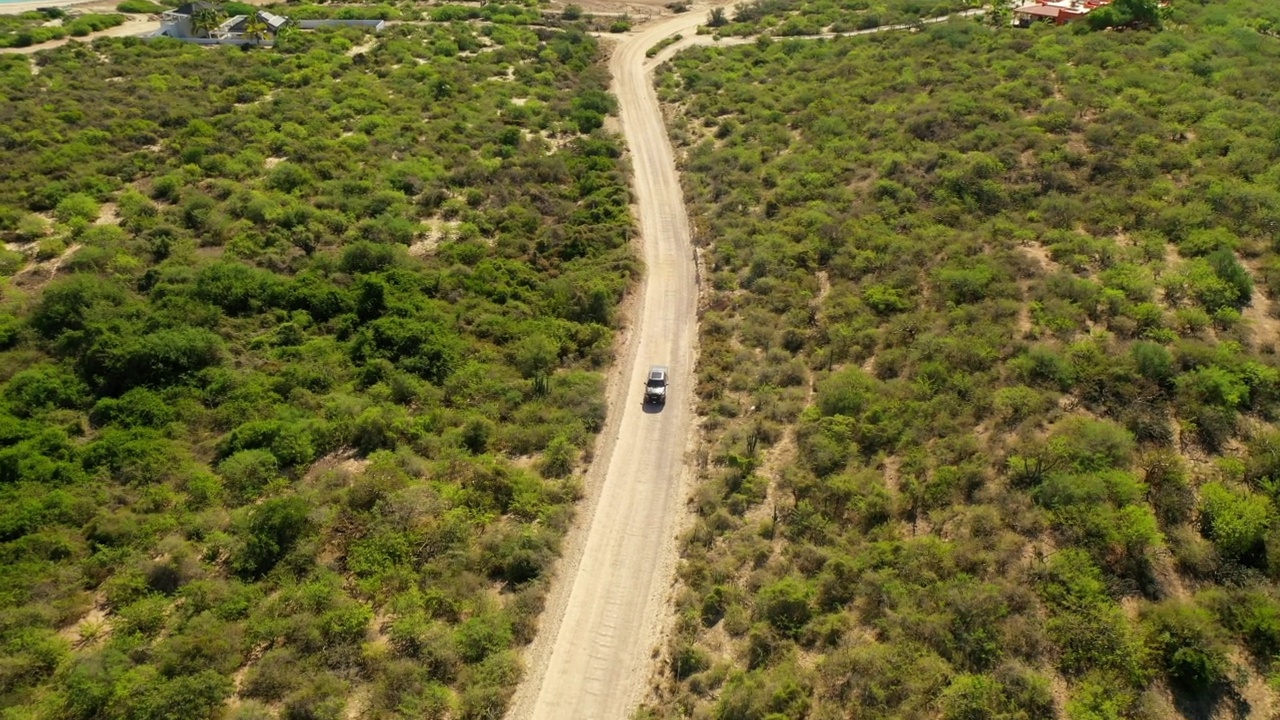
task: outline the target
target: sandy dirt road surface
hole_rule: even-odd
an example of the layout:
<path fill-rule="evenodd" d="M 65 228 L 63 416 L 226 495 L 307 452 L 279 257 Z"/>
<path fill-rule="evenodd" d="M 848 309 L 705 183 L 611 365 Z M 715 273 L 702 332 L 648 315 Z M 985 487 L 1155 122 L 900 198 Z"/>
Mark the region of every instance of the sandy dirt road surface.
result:
<path fill-rule="evenodd" d="M 621 121 L 633 169 L 633 182 L 638 203 L 646 277 L 637 294 L 629 341 L 620 358 L 622 383 L 610 399 L 610 418 L 595 465 L 604 469 L 594 499 L 589 488 L 580 522 L 584 534 L 575 548 L 572 536 L 541 621 L 539 635 L 526 654 L 528 670 L 509 713 L 510 720 L 620 720 L 629 717 L 644 696 L 653 658 L 669 613 L 669 596 L 676 558 L 676 535 L 681 526 L 689 484 L 684 461 L 693 436 L 692 383 L 695 356 L 697 281 L 689 225 L 672 153 L 644 52 L 665 37 L 678 33 L 689 34 L 706 19 L 705 9 L 667 17 L 621 39 L 612 56 L 613 91 L 619 100 Z M 643 380 L 650 364 L 670 366 L 669 400 L 660 411 L 642 406 Z"/>

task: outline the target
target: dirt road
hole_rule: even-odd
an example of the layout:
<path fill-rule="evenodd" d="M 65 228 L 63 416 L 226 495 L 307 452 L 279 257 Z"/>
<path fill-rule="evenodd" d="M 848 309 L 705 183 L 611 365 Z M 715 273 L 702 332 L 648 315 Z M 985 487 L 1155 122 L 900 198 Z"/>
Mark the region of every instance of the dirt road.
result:
<path fill-rule="evenodd" d="M 527 654 L 528 671 L 508 716 L 512 720 L 624 720 L 642 700 L 655 648 L 669 611 L 667 602 L 676 556 L 676 537 L 688 492 L 683 460 L 693 431 L 692 394 L 697 289 L 689 226 L 671 148 L 645 61 L 645 51 L 668 35 L 689 34 L 707 18 L 704 10 L 666 18 L 621 40 L 612 57 L 613 90 L 620 102 L 621 121 L 631 160 L 647 271 L 622 362 L 622 384 L 610 399 L 611 422 L 596 463 L 604 474 L 584 503 L 584 537 L 570 543 L 558 572 L 560 579 L 548 600 L 539 635 Z M 669 365 L 672 374 L 668 403 L 659 411 L 642 407 L 642 382 L 649 365 Z"/>
<path fill-rule="evenodd" d="M 159 21 L 131 19 L 118 26 L 91 33 L 83 37 L 69 37 L 40 44 L 26 47 L 0 48 L 0 53 L 17 54 L 31 54 L 44 50 L 56 48 L 74 41 L 85 43 L 89 43 L 98 38 L 105 37 L 122 37 L 148 35 L 159 30 L 161 25 Z"/>

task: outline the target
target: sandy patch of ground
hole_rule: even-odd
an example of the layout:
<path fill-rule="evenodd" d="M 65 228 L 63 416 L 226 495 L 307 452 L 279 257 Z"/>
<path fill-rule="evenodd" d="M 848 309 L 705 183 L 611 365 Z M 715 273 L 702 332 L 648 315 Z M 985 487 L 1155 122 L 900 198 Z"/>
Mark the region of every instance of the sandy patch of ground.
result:
<path fill-rule="evenodd" d="M 366 53 L 370 51 L 376 47 L 380 38 L 374 37 L 360 45 L 354 46 L 345 52 L 347 57 L 353 57 L 359 54 Z"/>
<path fill-rule="evenodd" d="M 98 218 L 94 222 L 95 225 L 118 225 L 120 221 L 117 204 L 113 202 L 108 202 L 101 205 Z"/>
<path fill-rule="evenodd" d="M 96 642 L 105 638 L 110 634 L 111 630 L 106 611 L 102 603 L 102 599 L 98 598 L 91 610 L 80 620 L 65 627 L 58 632 L 59 636 L 76 647 L 81 647 Z"/>
<path fill-rule="evenodd" d="M 1038 243 L 1030 243 L 1021 247 L 1026 254 L 1038 262 L 1046 274 L 1054 273 L 1061 269 L 1061 265 L 1051 258 L 1048 249 Z"/>
<path fill-rule="evenodd" d="M 428 220 L 423 223 L 428 229 L 426 234 L 418 239 L 410 246 L 408 251 L 411 256 L 418 257 L 423 257 L 434 253 L 441 243 L 448 235 L 453 230 L 460 224 L 456 221 L 436 220 Z"/>
<path fill-rule="evenodd" d="M 1257 261 L 1245 261 L 1245 265 L 1256 280 L 1251 304 L 1242 311 L 1242 317 L 1252 329 L 1255 343 L 1260 347 L 1270 347 L 1280 351 L 1280 319 L 1276 317 L 1278 309 L 1261 284 L 1257 279 L 1261 274 Z"/>
<path fill-rule="evenodd" d="M 304 477 L 304 482 L 313 482 L 320 479 L 327 471 L 335 471 L 343 475 L 347 481 L 361 474 L 370 462 L 366 459 L 357 457 L 354 448 L 330 453 L 314 463 Z"/>
<path fill-rule="evenodd" d="M 73 243 L 56 257 L 43 260 L 35 260 L 13 275 L 11 281 L 15 286 L 30 290 L 37 290 L 54 278 L 61 267 L 73 254 L 84 246 L 79 243 Z M 8 243 L 8 248 L 34 257 L 38 243 L 16 244 Z"/>

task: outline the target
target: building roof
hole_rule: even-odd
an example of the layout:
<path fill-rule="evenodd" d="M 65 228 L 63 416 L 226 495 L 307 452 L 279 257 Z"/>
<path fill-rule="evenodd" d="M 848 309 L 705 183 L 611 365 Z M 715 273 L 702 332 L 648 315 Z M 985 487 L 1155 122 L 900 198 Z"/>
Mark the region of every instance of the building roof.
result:
<path fill-rule="evenodd" d="M 1033 4 L 1014 9 L 1015 14 L 1036 16 L 1052 18 L 1057 18 L 1063 12 L 1063 8 L 1046 5 Z"/>
<path fill-rule="evenodd" d="M 243 32 L 243 26 L 246 22 L 247 16 L 241 15 L 237 15 L 224 20 L 217 29 L 217 32 L 226 33 L 230 33 Z"/>
<path fill-rule="evenodd" d="M 276 33 L 288 22 L 288 18 L 270 13 L 265 11 L 260 11 L 256 13 L 259 20 L 263 22 L 271 33 Z M 226 24 L 220 29 L 230 33 L 244 33 L 248 24 L 249 16 L 236 16 L 229 21 L 230 25 Z"/>
<path fill-rule="evenodd" d="M 288 23 L 288 18 L 283 16 L 278 15 L 262 10 L 257 13 L 258 18 L 268 25 L 272 31 L 277 31 L 286 24 Z"/>

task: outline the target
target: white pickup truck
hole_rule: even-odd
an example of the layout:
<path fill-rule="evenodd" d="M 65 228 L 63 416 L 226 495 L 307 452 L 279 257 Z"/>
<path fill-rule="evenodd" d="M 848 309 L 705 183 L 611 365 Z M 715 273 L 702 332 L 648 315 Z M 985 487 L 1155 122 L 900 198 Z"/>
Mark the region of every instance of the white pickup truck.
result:
<path fill-rule="evenodd" d="M 668 381 L 668 368 L 664 366 L 651 366 L 647 378 L 644 399 L 645 404 L 665 404 Z"/>

